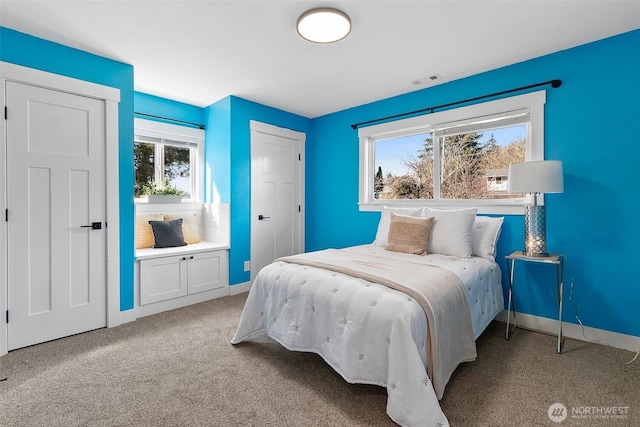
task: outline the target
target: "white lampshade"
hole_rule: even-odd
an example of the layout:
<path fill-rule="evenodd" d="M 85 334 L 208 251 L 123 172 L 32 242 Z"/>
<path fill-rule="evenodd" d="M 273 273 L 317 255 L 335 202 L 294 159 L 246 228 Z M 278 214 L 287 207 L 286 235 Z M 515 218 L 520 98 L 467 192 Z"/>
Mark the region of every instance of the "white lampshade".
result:
<path fill-rule="evenodd" d="M 331 8 L 316 8 L 308 11 L 301 15 L 297 23 L 297 30 L 301 37 L 309 41 L 317 43 L 332 43 L 343 39 L 351 32 L 351 21 L 348 15 L 339 10 Z"/>
<path fill-rule="evenodd" d="M 563 180 L 562 162 L 554 160 L 546 160 L 544 161 L 532 161 L 513 163 L 509 164 L 508 187 L 508 193 L 562 193 L 564 189 Z"/>

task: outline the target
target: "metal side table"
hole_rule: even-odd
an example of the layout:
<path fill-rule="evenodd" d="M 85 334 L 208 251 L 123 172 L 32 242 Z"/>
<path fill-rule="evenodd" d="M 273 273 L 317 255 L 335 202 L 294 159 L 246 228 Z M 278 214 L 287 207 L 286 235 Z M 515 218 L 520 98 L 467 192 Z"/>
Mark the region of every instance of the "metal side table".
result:
<path fill-rule="evenodd" d="M 523 251 L 513 251 L 510 255 L 506 256 L 509 281 L 509 293 L 506 332 L 506 339 L 509 340 L 512 332 L 510 329 L 510 318 L 513 305 L 512 297 L 513 289 L 515 265 L 516 261 L 539 263 L 556 266 L 556 276 L 558 292 L 558 330 L 557 353 L 561 353 L 563 341 L 562 334 L 562 317 L 563 299 L 564 277 L 564 266 L 566 258 L 563 254 L 550 254 L 546 256 L 526 256 Z M 515 308 L 513 308 L 514 321 L 515 319 Z"/>

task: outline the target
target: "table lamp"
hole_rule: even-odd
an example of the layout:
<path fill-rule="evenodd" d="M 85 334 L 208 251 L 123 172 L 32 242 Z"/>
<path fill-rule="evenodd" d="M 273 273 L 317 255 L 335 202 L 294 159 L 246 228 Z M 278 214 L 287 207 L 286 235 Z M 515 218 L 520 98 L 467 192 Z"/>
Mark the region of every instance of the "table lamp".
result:
<path fill-rule="evenodd" d="M 525 205 L 525 248 L 524 252 L 526 256 L 541 257 L 548 256 L 546 245 L 546 208 L 537 204 L 537 195 L 545 193 L 562 193 L 564 189 L 563 182 L 562 161 L 546 160 L 544 161 L 532 161 L 513 163 L 509 164 L 508 187 L 508 193 L 531 193 L 533 205 Z"/>

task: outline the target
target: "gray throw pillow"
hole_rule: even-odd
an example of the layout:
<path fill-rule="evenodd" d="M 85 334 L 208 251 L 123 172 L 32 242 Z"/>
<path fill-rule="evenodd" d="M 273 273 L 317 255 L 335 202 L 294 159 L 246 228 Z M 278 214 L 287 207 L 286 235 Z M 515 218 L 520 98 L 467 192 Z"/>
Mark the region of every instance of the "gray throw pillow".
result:
<path fill-rule="evenodd" d="M 184 239 L 182 229 L 182 218 L 166 221 L 160 221 L 150 220 L 149 223 L 152 228 L 154 240 L 154 248 L 159 248 L 183 246 L 187 245 Z"/>

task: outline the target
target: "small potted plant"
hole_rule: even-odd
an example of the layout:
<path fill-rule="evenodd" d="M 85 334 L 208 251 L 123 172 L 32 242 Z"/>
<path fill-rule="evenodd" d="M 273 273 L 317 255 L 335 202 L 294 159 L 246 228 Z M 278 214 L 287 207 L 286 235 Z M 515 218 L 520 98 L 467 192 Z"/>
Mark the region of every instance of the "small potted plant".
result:
<path fill-rule="evenodd" d="M 184 190 L 179 190 L 172 186 L 169 180 L 165 180 L 162 186 L 157 186 L 152 182 L 147 182 L 141 185 L 139 192 L 141 201 L 149 203 L 180 203 L 184 194 Z"/>

